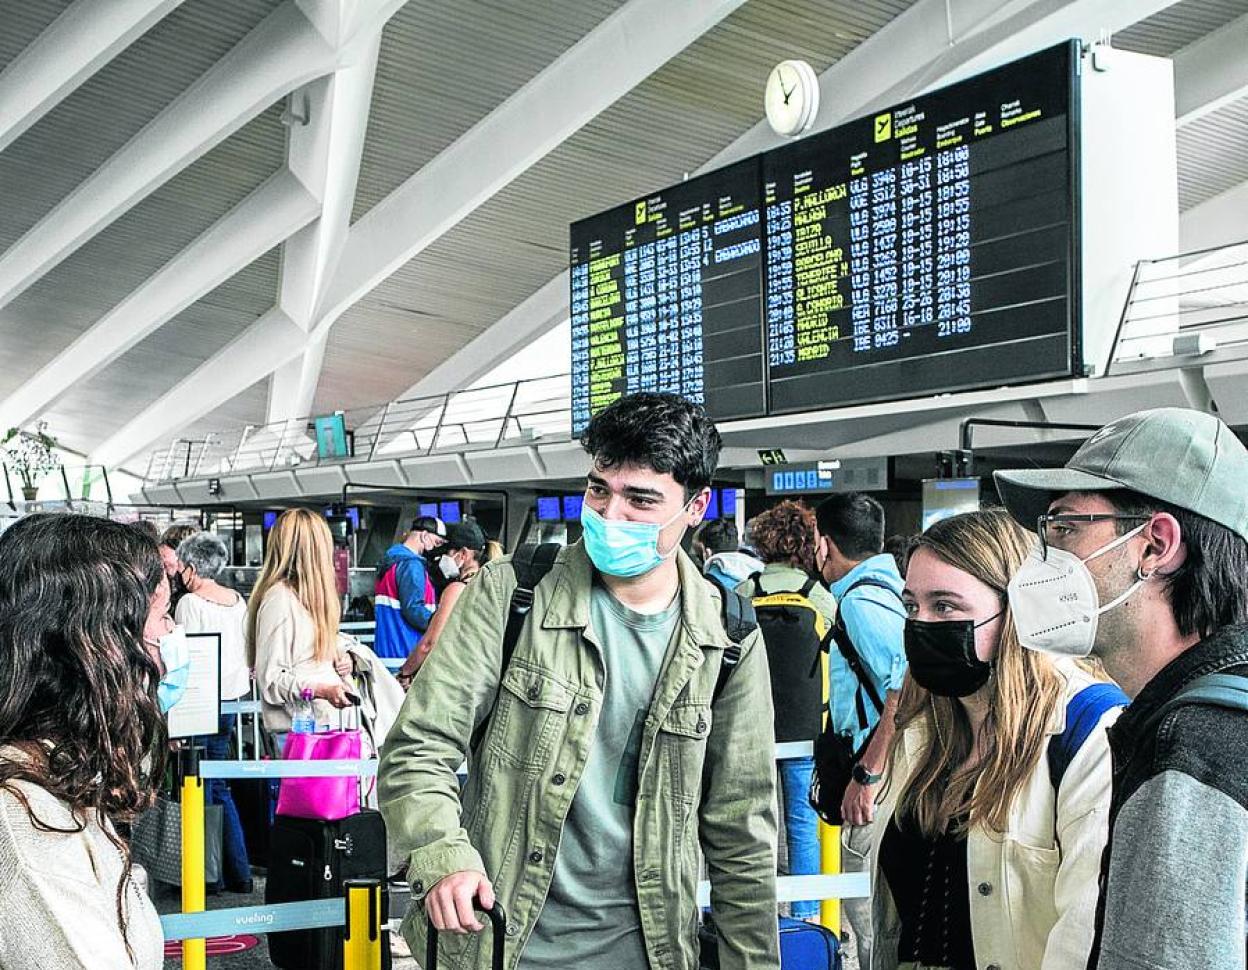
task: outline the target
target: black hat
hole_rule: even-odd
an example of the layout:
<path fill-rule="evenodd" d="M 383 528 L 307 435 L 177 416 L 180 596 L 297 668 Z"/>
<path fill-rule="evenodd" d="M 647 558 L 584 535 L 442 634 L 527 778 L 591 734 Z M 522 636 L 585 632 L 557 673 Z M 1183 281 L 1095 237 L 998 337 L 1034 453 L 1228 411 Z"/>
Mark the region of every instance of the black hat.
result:
<path fill-rule="evenodd" d="M 446 546 L 451 549 L 466 549 L 481 553 L 486 547 L 486 537 L 482 529 L 473 521 L 466 520 L 459 523 L 455 523 L 449 526 Z"/>
<path fill-rule="evenodd" d="M 419 516 L 413 520 L 410 532 L 428 532 L 443 539 L 447 539 L 448 533 L 446 523 L 439 518 L 431 516 Z"/>

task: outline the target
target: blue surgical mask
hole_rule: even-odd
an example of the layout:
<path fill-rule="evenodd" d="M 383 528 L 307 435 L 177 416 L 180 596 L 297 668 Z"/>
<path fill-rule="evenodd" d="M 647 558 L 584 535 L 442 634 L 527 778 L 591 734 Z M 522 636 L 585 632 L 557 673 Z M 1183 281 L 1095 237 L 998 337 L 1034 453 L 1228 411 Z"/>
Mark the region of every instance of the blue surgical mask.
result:
<path fill-rule="evenodd" d="M 184 628 L 177 625 L 173 631 L 160 637 L 159 642 L 160 655 L 167 672 L 160 679 L 157 690 L 158 700 L 162 713 L 166 713 L 181 700 L 186 691 L 191 667 L 190 653 Z"/>
<path fill-rule="evenodd" d="M 665 554 L 658 550 L 660 532 L 687 511 L 687 504 L 665 523 L 649 523 L 620 520 L 608 520 L 587 505 L 582 505 L 581 520 L 586 551 L 595 567 L 604 574 L 626 578 L 639 576 L 649 572 L 676 553 L 679 543 L 674 544 L 671 550 Z"/>

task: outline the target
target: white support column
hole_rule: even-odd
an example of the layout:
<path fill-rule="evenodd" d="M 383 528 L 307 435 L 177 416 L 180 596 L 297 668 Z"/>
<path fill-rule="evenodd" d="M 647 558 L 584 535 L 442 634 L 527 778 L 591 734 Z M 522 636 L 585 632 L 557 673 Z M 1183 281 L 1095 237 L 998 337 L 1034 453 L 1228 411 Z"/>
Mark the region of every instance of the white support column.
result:
<path fill-rule="evenodd" d="M 70 93 L 152 26 L 180 4 L 183 0 L 110 0 L 106 4 L 94 0 L 77 0 L 0 72 L 0 152 L 7 147 Z"/>
<path fill-rule="evenodd" d="M 241 335 L 203 364 L 92 452 L 93 461 L 111 468 L 120 467 L 127 460 L 150 449 L 155 443 L 165 440 L 267 376 L 299 353 L 307 335 L 276 306 Z"/>
<path fill-rule="evenodd" d="M 1172 0 L 1017 0 L 1003 5 L 999 0 L 920 0 L 820 74 L 821 109 L 813 131 L 821 131 L 866 113 L 870 108 L 896 102 L 1077 35 L 1096 38 L 1102 28 L 1113 32 L 1169 6 Z M 543 286 L 538 294 L 563 293 L 559 309 L 547 300 L 535 300 L 541 312 L 520 312 L 529 301 L 520 304 L 473 341 L 472 370 L 483 373 L 507 357 L 511 347 L 539 337 L 569 312 L 566 270 Z M 784 143 L 762 119 L 692 174 L 703 174 Z M 439 387 L 452 382 L 441 370 L 459 359 L 458 355 L 429 374 L 406 395 L 427 387 Z M 499 353 L 487 353 L 490 346 L 499 346 Z"/>
<path fill-rule="evenodd" d="M 289 170 L 283 170 L 270 178 L 83 333 L 0 404 L 0 426 L 19 427 L 43 411 L 78 382 L 88 379 L 207 293 L 314 219 L 319 209 L 318 201 Z"/>
<path fill-rule="evenodd" d="M 316 312 L 347 239 L 365 139 L 383 25 L 377 22 L 369 32 L 361 32 L 353 42 L 344 64 L 334 75 L 320 79 L 291 96 L 298 109 L 308 111 L 308 123 L 292 128 L 288 148 L 288 165 L 318 190 L 323 201 L 318 220 L 287 241 L 283 251 L 279 307 L 306 332 L 311 330 L 316 320 Z M 276 372 L 269 391 L 268 423 L 306 415 L 313 405 L 329 330 L 319 334 L 308 339 L 304 354 Z"/>
<path fill-rule="evenodd" d="M 352 228 L 339 268 L 330 286 L 318 326 L 329 326 L 351 305 L 587 123 L 742 4 L 743 0 L 630 0 L 365 215 Z"/>
<path fill-rule="evenodd" d="M 337 55 L 291 0 L 287 0 L 14 244 L 0 258 L 0 308 L 6 304 L 117 217 L 289 91 L 334 69 Z"/>
<path fill-rule="evenodd" d="M 298 352 L 293 358 L 274 371 L 268 398 L 266 423 L 270 424 L 308 416 L 311 411 L 323 363 L 329 332 L 327 327 L 316 333 L 304 336 L 297 348 Z"/>
<path fill-rule="evenodd" d="M 1228 103 L 1248 95 L 1248 13 L 1180 50 L 1173 57 L 1175 73 L 1176 123 L 1181 127 L 1194 121 Z"/>

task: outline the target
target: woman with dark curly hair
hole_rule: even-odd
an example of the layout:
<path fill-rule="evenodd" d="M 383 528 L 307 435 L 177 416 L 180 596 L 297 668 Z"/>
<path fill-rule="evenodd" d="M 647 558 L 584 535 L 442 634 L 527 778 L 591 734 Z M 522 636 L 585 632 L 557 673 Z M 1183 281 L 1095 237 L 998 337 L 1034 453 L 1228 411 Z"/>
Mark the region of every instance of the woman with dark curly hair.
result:
<path fill-rule="evenodd" d="M 814 577 L 815 519 L 813 512 L 798 501 L 786 500 L 754 517 L 749 526 L 753 547 L 765 564 L 763 570 L 736 588 L 740 594 L 756 599 L 785 593 L 800 594 L 822 617 L 821 629 L 830 629 L 836 617 L 836 603 L 829 590 Z M 794 696 L 821 697 L 823 676 L 817 648 L 813 663 L 808 643 L 779 642 L 769 625 L 764 630 L 771 676 L 777 738 L 794 739 L 794 723 L 803 712 L 794 710 Z M 820 851 L 817 817 L 808 800 L 814 758 L 809 756 L 780 761 L 780 779 L 784 797 L 786 842 L 788 850 L 788 872 L 792 875 L 814 874 L 820 872 Z M 814 920 L 820 911 L 817 900 L 793 902 L 792 915 L 796 918 Z M 797 686 L 801 682 L 808 682 L 813 678 L 818 680 L 812 693 Z M 817 710 L 804 712 L 818 720 Z"/>
<path fill-rule="evenodd" d="M 132 822 L 154 800 L 153 778 L 163 773 L 165 728 L 157 697 L 161 668 L 143 643 L 151 611 L 167 604 L 167 583 L 154 540 L 125 525 L 80 515 L 35 515 L 17 522 L 0 537 L 0 966 L 6 970 L 160 968 L 164 960 L 160 923 L 150 901 L 132 879 L 129 851 L 113 826 Z"/>

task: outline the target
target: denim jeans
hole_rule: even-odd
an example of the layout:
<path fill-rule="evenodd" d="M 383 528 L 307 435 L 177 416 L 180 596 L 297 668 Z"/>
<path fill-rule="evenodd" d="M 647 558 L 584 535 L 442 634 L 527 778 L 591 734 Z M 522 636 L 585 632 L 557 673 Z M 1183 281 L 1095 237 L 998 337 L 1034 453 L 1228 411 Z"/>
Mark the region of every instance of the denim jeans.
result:
<path fill-rule="evenodd" d="M 821 866 L 821 857 L 817 815 L 809 804 L 808 796 L 814 764 L 812 757 L 782 760 L 779 764 L 780 779 L 783 792 L 786 841 L 788 853 L 788 875 L 819 874 Z M 820 908 L 819 900 L 792 902 L 791 910 L 793 918 L 806 919 L 818 915 Z"/>
<path fill-rule="evenodd" d="M 219 890 L 223 888 L 235 889 L 244 887 L 252 878 L 241 821 L 229 788 L 228 781 L 223 779 L 208 779 L 205 784 L 206 803 L 221 805 L 223 810 L 222 883 L 212 888 Z M 231 739 L 235 725 L 236 715 L 221 715 L 218 734 L 194 738 L 194 743 L 205 747 L 205 760 L 230 760 L 235 756 L 231 749 Z"/>

